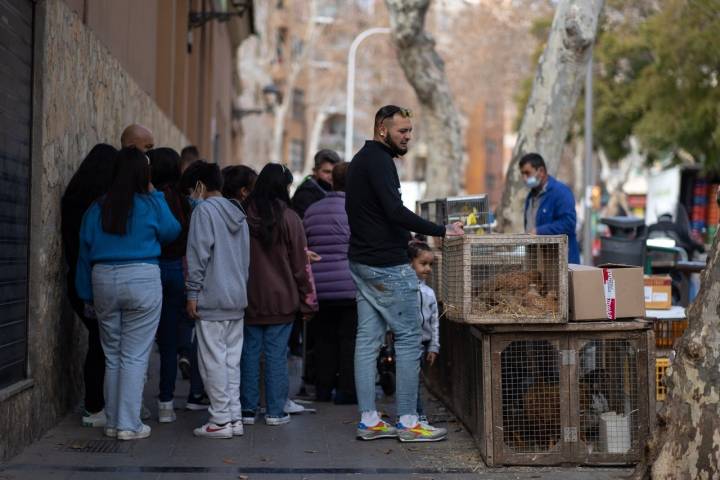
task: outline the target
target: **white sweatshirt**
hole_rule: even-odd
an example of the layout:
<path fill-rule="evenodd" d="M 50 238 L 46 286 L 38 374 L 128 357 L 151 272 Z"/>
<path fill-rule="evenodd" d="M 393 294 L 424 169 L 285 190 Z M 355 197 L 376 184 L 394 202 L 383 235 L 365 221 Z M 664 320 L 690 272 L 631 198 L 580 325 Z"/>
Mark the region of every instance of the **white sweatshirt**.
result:
<path fill-rule="evenodd" d="M 434 291 L 422 281 L 420 281 L 418 293 L 419 299 L 419 315 L 421 320 L 422 338 L 423 343 L 429 342 L 428 347 L 428 352 L 439 353 L 440 346 L 439 341 L 439 315 L 436 297 Z"/>

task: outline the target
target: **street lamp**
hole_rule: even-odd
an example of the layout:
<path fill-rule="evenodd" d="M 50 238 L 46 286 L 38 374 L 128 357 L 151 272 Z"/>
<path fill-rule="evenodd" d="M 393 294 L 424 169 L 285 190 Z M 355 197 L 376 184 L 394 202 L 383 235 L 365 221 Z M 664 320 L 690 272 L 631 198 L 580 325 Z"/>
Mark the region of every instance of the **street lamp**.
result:
<path fill-rule="evenodd" d="M 348 55 L 348 69 L 346 99 L 346 117 L 345 144 L 344 161 L 350 161 L 352 153 L 353 128 L 354 126 L 353 118 L 354 114 L 354 96 L 355 74 L 355 62 L 356 52 L 361 42 L 370 36 L 377 34 L 386 34 L 391 32 L 391 29 L 386 27 L 378 27 L 365 30 L 357 35 L 351 44 Z"/>

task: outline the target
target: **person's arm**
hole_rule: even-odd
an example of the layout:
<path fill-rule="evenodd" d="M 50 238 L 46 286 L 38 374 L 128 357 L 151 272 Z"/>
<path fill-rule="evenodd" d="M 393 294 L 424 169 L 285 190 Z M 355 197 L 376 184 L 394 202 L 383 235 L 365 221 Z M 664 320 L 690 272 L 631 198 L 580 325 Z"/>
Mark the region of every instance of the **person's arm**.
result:
<path fill-rule="evenodd" d="M 555 213 L 553 221 L 547 224 L 535 226 L 537 235 L 547 235 L 570 234 L 574 232 L 576 227 L 576 218 L 575 203 L 571 192 L 567 189 L 560 197 L 557 205 L 553 206 Z"/>
<path fill-rule="evenodd" d="M 315 290 L 310 278 L 309 271 L 309 265 L 306 252 L 307 250 L 307 243 L 303 226 L 299 217 L 292 210 L 285 210 L 284 215 L 287 231 L 287 245 L 288 257 L 293 277 L 295 281 L 300 299 L 300 310 L 302 314 L 308 315 L 317 311 L 317 305 L 312 300 L 315 295 Z"/>
<path fill-rule="evenodd" d="M 393 181 L 396 175 L 391 159 L 390 163 L 384 162 L 378 162 L 380 170 L 369 175 L 368 174 L 370 183 L 378 198 L 387 217 L 393 222 L 410 231 L 436 237 L 444 237 L 446 232 L 446 227 L 426 220 L 420 217 L 404 206 L 399 192 Z"/>
<path fill-rule="evenodd" d="M 167 244 L 177 239 L 181 232 L 181 226 L 170 209 L 163 193 L 156 190 L 150 193 L 150 194 L 157 207 L 158 219 L 158 238 L 161 244 Z"/>
<path fill-rule="evenodd" d="M 90 260 L 90 220 L 87 219 L 91 216 L 92 206 L 83 217 L 79 235 L 79 247 L 76 268 L 75 287 L 79 298 L 86 303 L 93 303 L 92 278 L 92 268 Z"/>
<path fill-rule="evenodd" d="M 209 263 L 214 243 L 213 231 L 210 217 L 202 207 L 196 208 L 191 217 L 186 254 L 188 273 L 187 271 L 186 290 L 187 298 L 188 302 L 197 302 L 198 297 L 203 285 L 208 263 Z"/>

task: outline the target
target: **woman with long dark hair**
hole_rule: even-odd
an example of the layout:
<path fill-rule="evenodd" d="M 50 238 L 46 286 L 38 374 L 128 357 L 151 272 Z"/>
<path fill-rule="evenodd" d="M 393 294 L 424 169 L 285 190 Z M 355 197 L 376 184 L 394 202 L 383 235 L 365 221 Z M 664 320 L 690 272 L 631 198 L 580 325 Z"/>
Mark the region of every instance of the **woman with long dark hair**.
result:
<path fill-rule="evenodd" d="M 107 144 L 96 144 L 82 162 L 68 184 L 61 201 L 61 227 L 65 258 L 68 265 L 67 282 L 67 293 L 71 306 L 88 330 L 88 347 L 84 365 L 84 383 L 85 391 L 82 424 L 89 427 L 104 427 L 106 422 L 104 394 L 103 390 L 105 370 L 105 360 L 100 339 L 97 319 L 92 311 L 86 311 L 84 302 L 79 298 L 75 286 L 76 269 L 79 247 L 79 234 L 83 216 L 92 203 L 106 193 L 112 181 L 117 152 L 115 148 Z"/>
<path fill-rule="evenodd" d="M 248 198 L 253 189 L 258 176 L 255 170 L 245 165 L 231 165 L 222 169 L 223 183 L 222 193 L 225 198 L 234 199 L 242 203 Z"/>
<path fill-rule="evenodd" d="M 259 362 L 261 351 L 265 354 L 265 387 L 267 406 L 265 420 L 268 425 L 281 425 L 290 422 L 290 416 L 284 412 L 288 393 L 287 347 L 293 322 L 298 311 L 308 318 L 315 309 L 311 296 L 314 292 L 309 275 L 305 234 L 299 217 L 289 206 L 290 202 L 288 190 L 293 176 L 283 164 L 268 164 L 262 169 L 246 202 L 246 207 L 250 232 L 250 266 L 248 286 L 248 305 L 245 315 L 244 341 L 241 365 L 242 376 L 241 391 L 242 419 L 245 424 L 254 424 L 259 398 Z"/>
<path fill-rule="evenodd" d="M 101 339 L 106 361 L 105 365 L 106 421 L 105 435 L 123 440 L 130 440 L 149 437 L 151 429 L 140 420 L 143 385 L 152 343 L 159 321 L 162 303 L 162 289 L 158 259 L 161 254 L 161 245 L 174 241 L 181 232 L 181 226 L 172 214 L 162 193 L 154 190 L 150 182 L 150 163 L 148 157 L 133 147 L 123 149 L 118 153 L 112 183 L 106 195 L 91 205 L 82 221 L 76 281 L 77 294 L 85 303 L 93 306 L 98 318 Z"/>
<path fill-rule="evenodd" d="M 191 210 L 189 202 L 179 189 L 180 172 L 180 155 L 172 148 L 157 148 L 148 153 L 151 165 L 151 175 L 154 187 L 162 193 L 174 216 L 181 226 L 181 232 L 176 240 L 162 247 L 159 263 L 161 276 L 163 302 L 157 334 L 160 357 L 160 374 L 158 404 L 158 420 L 161 424 L 176 421 L 173 402 L 178 366 L 177 358 L 178 350 L 178 328 L 184 320 L 185 298 L 185 283 L 183 261 L 186 249 Z"/>

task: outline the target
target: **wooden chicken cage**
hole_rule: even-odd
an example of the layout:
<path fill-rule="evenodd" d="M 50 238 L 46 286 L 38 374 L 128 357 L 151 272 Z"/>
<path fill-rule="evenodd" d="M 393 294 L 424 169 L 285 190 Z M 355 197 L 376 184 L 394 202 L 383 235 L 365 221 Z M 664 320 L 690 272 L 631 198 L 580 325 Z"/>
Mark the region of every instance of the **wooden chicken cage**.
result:
<path fill-rule="evenodd" d="M 567 255 L 567 240 L 565 236 L 494 235 L 470 235 L 446 240 L 443 245 L 442 286 L 443 297 L 448 318 L 454 321 L 473 324 L 534 323 L 567 323 L 568 294 Z"/>
<path fill-rule="evenodd" d="M 527 325 L 520 329 L 511 325 L 471 326 L 449 322 L 440 330 L 446 359 L 435 367 L 436 371 L 426 375 L 426 384 L 444 400 L 472 433 L 487 465 L 628 465 L 639 461 L 643 447 L 650 434 L 650 421 L 655 411 L 655 374 L 653 333 L 648 322 L 576 323 L 556 325 Z"/>

